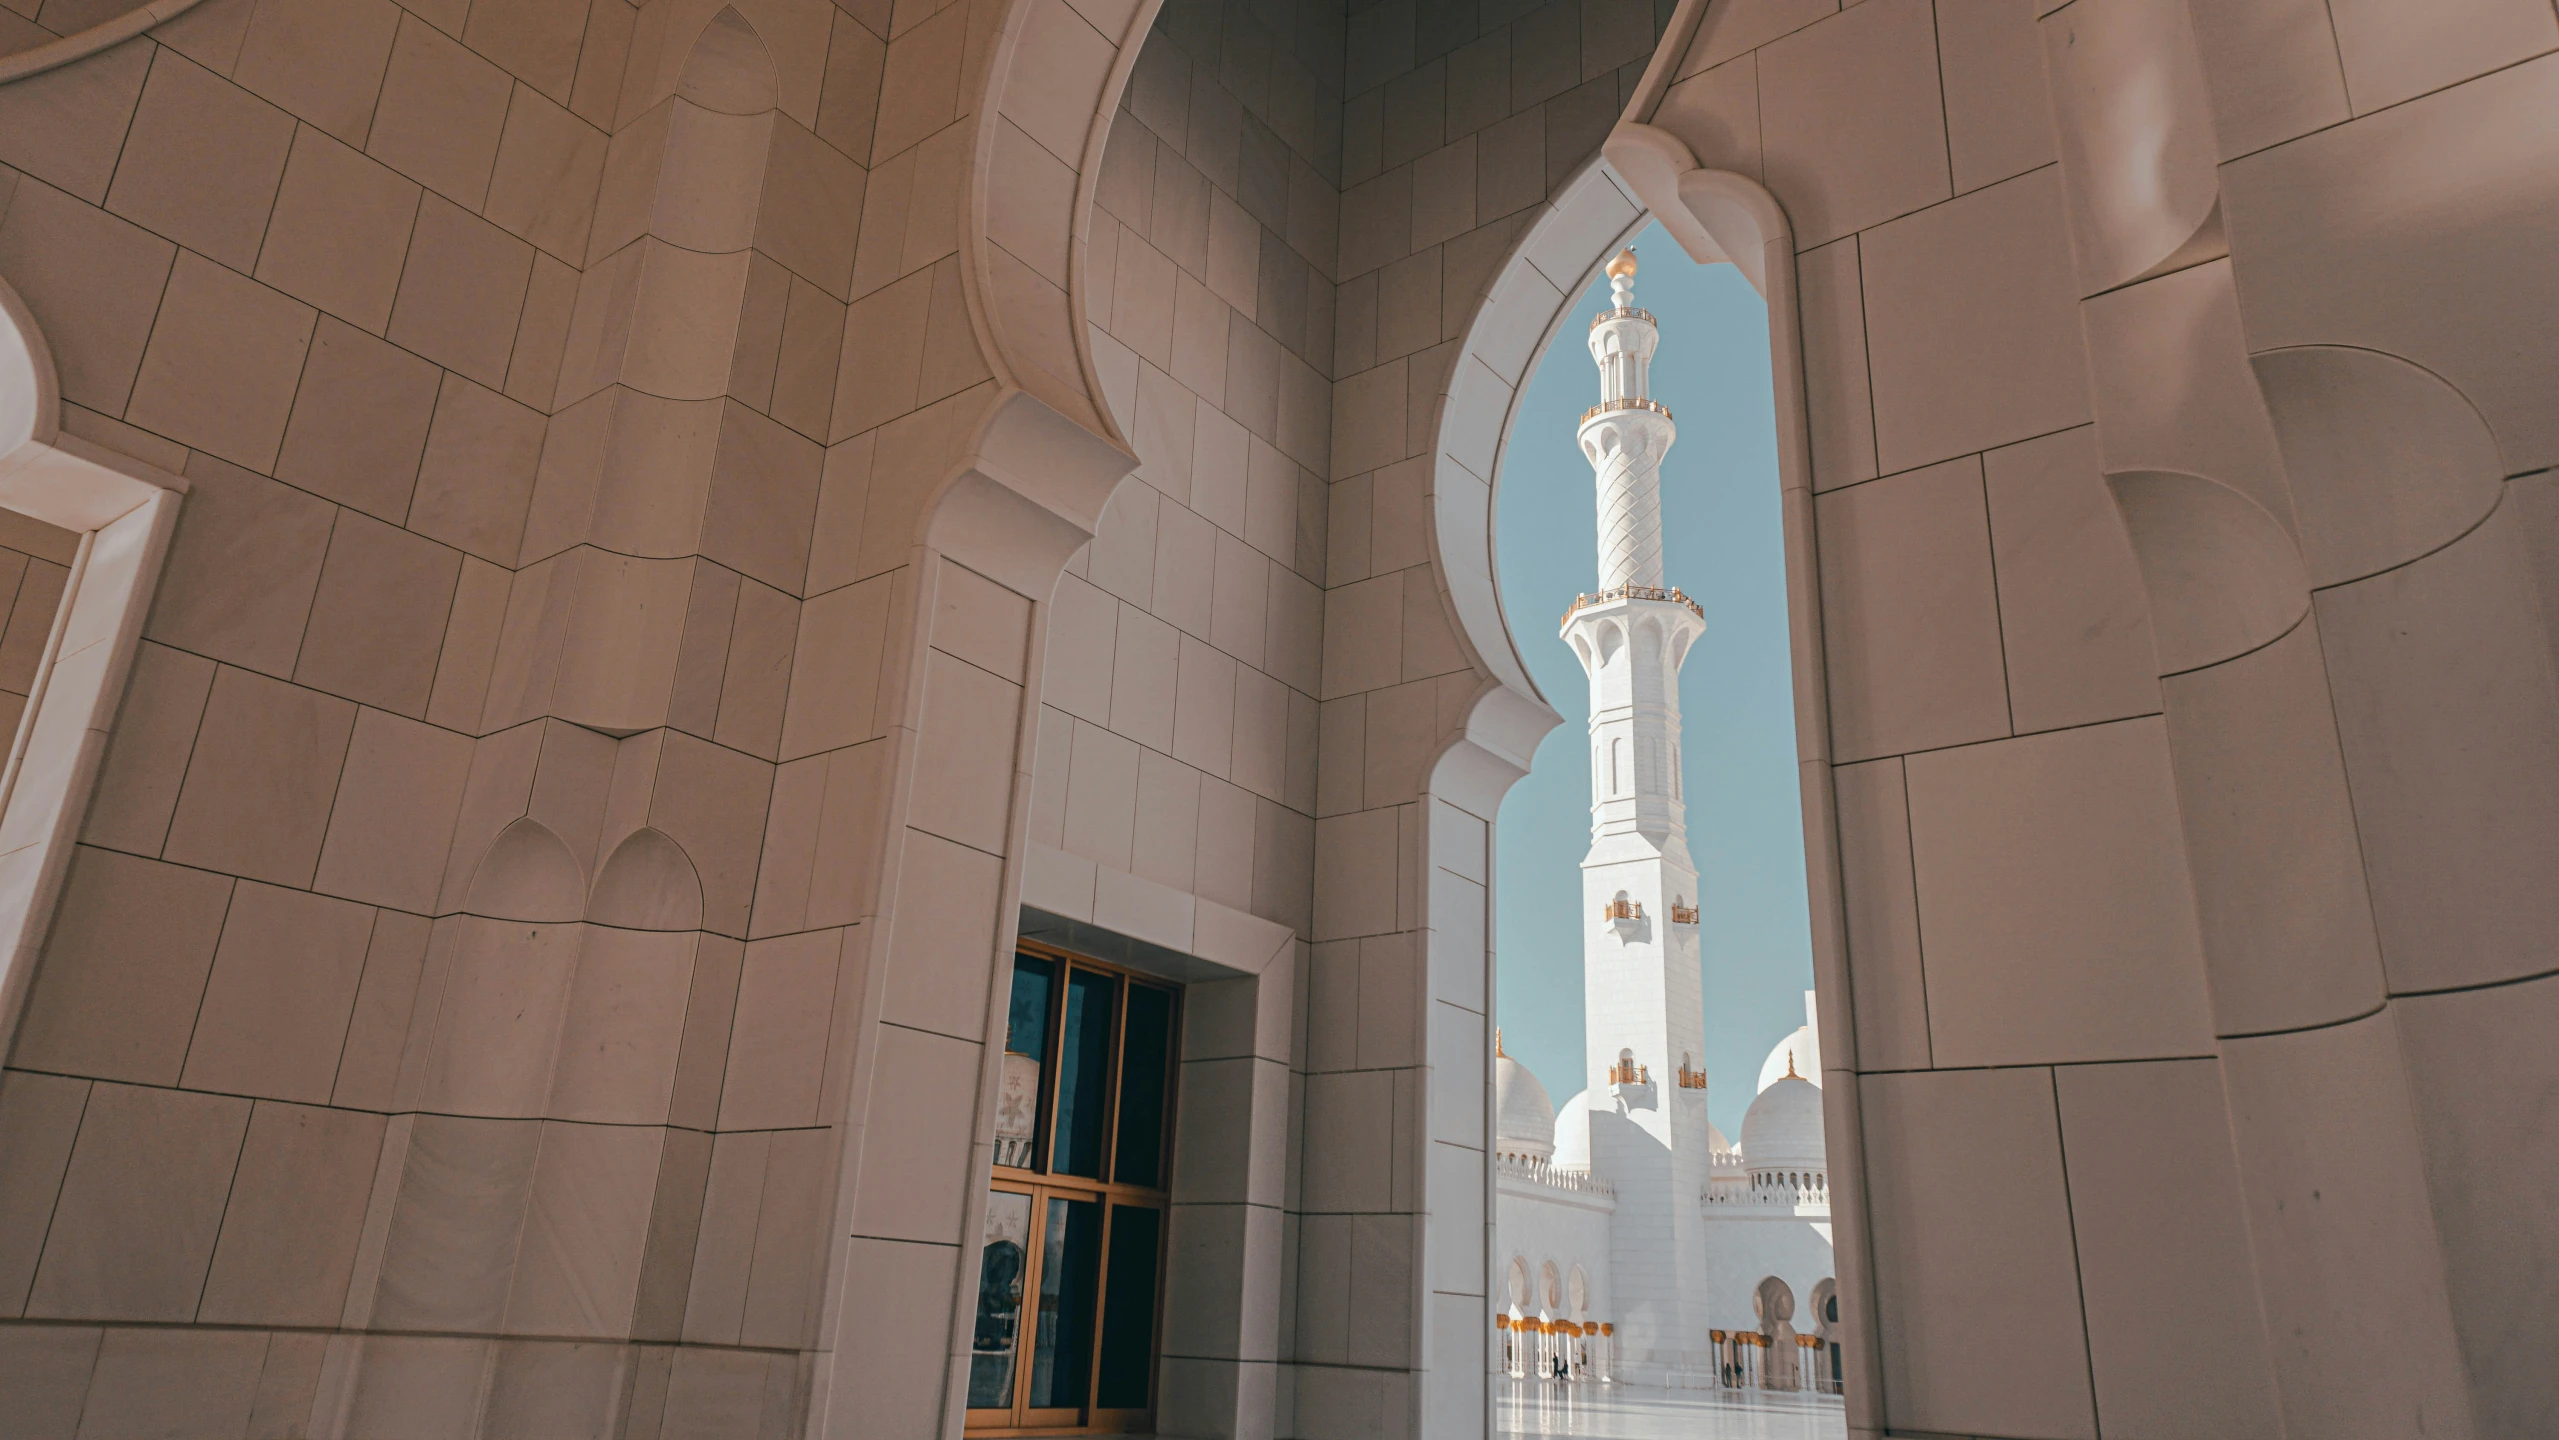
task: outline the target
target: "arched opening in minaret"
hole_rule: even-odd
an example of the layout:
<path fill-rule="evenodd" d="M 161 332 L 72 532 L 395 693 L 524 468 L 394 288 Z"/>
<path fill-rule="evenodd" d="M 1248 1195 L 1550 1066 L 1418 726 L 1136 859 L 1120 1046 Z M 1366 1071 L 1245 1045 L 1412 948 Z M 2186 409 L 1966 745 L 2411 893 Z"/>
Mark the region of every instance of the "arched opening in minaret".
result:
<path fill-rule="evenodd" d="M 1630 227 L 1634 273 L 1602 251 L 1521 383 L 1502 442 L 1492 535 L 1500 601 L 1528 676 L 1563 718 L 1502 804 L 1494 832 L 1495 1008 L 1504 1036 L 1496 1066 L 1495 1254 L 1528 1248 L 1511 1237 L 1568 1235 L 1588 1264 L 1571 1353 L 1593 1355 L 1586 1369 L 1510 1370 L 1495 1398 L 1505 1413 L 1537 1411 L 1546 1386 L 1596 1382 L 1662 1389 L 1713 1404 L 1828 1409 L 1813 1422 L 1836 1428 L 1839 1372 L 1795 1297 L 1834 1295 L 1787 576 L 1768 307 L 1735 266 L 1694 264 L 1657 224 Z"/>

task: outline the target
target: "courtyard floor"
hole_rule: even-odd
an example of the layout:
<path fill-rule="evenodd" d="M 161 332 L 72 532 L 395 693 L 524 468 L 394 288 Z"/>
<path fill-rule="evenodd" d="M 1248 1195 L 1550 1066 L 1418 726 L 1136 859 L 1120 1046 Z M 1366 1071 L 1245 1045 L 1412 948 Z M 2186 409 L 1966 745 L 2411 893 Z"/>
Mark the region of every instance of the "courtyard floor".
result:
<path fill-rule="evenodd" d="M 1836 1398 L 1732 1391 L 1675 1391 L 1620 1385 L 1558 1387 L 1519 1381 L 1496 1392 L 1495 1433 L 1507 1436 L 1572 1437 L 1576 1440 L 1844 1440 L 1844 1407 Z"/>

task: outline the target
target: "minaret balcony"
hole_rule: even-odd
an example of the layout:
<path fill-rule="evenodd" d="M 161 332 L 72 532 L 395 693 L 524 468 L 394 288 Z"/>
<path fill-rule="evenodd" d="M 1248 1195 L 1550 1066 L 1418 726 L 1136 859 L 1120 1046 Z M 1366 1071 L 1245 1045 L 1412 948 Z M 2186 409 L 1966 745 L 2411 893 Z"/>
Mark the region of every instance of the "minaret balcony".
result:
<path fill-rule="evenodd" d="M 1702 621 L 1702 606 L 1675 586 L 1666 588 L 1640 585 L 1626 585 L 1603 590 L 1595 594 L 1577 594 L 1576 599 L 1563 615 L 1560 628 L 1569 626 L 1575 615 L 1584 609 L 1626 600 L 1667 602 L 1683 606 L 1694 616 Z"/>
<path fill-rule="evenodd" d="M 1666 420 L 1674 419 L 1670 410 L 1658 402 L 1645 397 L 1624 397 L 1603 401 L 1587 409 L 1578 423 L 1585 424 L 1602 415 L 1619 412 L 1640 411 L 1656 414 Z"/>
<path fill-rule="evenodd" d="M 1606 1070 L 1609 1095 L 1622 1110 L 1659 1110 L 1660 1098 L 1650 1077 L 1648 1066 L 1637 1063 L 1629 1053 L 1621 1051 L 1621 1060 Z"/>
<path fill-rule="evenodd" d="M 1593 317 L 1589 328 L 1595 330 L 1602 325 L 1615 321 L 1635 320 L 1658 326 L 1657 318 L 1647 310 L 1630 306 L 1620 306 L 1603 311 Z"/>
<path fill-rule="evenodd" d="M 1621 941 L 1641 939 L 1649 934 L 1649 919 L 1640 903 L 1621 896 L 1604 903 L 1600 911 L 1600 922 L 1602 926 L 1614 932 Z"/>

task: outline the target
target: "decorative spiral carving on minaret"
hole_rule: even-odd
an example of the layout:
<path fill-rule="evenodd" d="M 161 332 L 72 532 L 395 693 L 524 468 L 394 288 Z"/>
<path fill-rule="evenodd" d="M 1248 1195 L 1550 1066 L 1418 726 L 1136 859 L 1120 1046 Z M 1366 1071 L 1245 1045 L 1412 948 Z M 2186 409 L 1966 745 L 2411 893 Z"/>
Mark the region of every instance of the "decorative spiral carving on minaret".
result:
<path fill-rule="evenodd" d="M 1595 319 L 1587 344 L 1600 373 L 1601 399 L 1582 419 L 1579 438 L 1586 458 L 1595 470 L 1599 512 L 1598 570 L 1602 591 L 1633 585 L 1660 588 L 1663 580 L 1659 470 L 1676 433 L 1669 412 L 1649 397 L 1649 364 L 1659 340 L 1655 318 L 1631 304 L 1636 262 L 1631 249 L 1623 251 L 1607 266 L 1615 306 Z"/>
<path fill-rule="evenodd" d="M 1624 422 L 1613 417 L 1597 422 L 1603 452 L 1594 459 L 1599 496 L 1599 575 L 1603 590 L 1628 585 L 1661 586 L 1663 574 L 1659 480 L 1660 453 L 1650 443 L 1642 421 L 1653 421 L 1646 412 L 1632 412 Z"/>
<path fill-rule="evenodd" d="M 1677 435 L 1669 410 L 1649 396 L 1649 367 L 1661 338 L 1655 317 L 1631 303 L 1636 263 L 1630 248 L 1607 265 L 1614 303 L 1594 317 L 1587 345 L 1598 372 L 1600 398 L 1579 420 L 1576 439 L 1593 471 L 1597 506 L 1598 593 L 1577 596 L 1561 627 L 1591 679 L 1595 834 L 1642 832 L 1665 844 L 1684 840 L 1684 812 L 1677 768 L 1679 717 L 1677 676 L 1690 643 L 1704 626 L 1698 604 L 1666 584 L 1660 471 Z M 1659 905 L 1672 900 L 1665 890 L 1650 896 Z"/>

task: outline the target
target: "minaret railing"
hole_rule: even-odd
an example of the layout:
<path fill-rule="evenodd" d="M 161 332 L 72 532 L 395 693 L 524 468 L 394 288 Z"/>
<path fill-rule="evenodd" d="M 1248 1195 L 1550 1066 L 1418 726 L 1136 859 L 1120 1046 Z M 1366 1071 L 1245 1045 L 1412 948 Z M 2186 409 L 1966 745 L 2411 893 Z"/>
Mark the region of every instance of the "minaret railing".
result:
<path fill-rule="evenodd" d="M 1580 418 L 1583 423 L 1605 413 L 1641 410 L 1658 414 L 1667 419 L 1674 418 L 1669 410 L 1660 403 L 1645 397 L 1623 397 L 1604 401 L 1587 409 Z"/>
<path fill-rule="evenodd" d="M 1625 599 L 1666 601 L 1683 605 L 1702 620 L 1702 608 L 1697 601 L 1687 596 L 1677 587 L 1657 587 L 1632 584 L 1605 589 L 1595 594 L 1577 594 L 1576 599 L 1563 615 L 1562 622 L 1567 624 L 1580 609 Z"/>

